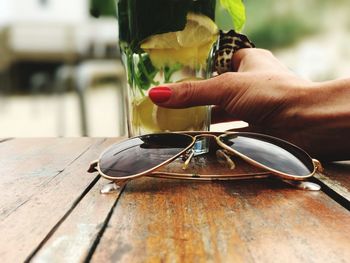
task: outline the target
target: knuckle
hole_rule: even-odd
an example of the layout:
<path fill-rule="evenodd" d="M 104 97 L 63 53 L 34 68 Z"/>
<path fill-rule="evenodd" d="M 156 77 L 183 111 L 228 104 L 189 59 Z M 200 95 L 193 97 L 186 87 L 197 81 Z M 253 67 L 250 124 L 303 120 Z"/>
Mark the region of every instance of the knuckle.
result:
<path fill-rule="evenodd" d="M 218 82 L 222 85 L 218 85 L 214 96 L 217 96 L 216 101 L 218 101 L 218 103 L 222 105 L 226 105 L 228 101 L 230 101 L 236 90 L 235 83 L 237 79 L 238 73 L 237 73 L 228 72 L 223 74 L 218 77 Z"/>
<path fill-rule="evenodd" d="M 263 56 L 270 57 L 274 56 L 273 55 L 271 51 L 266 49 L 256 49 L 256 50 L 258 53 L 259 54 Z"/>
<path fill-rule="evenodd" d="M 216 91 L 222 94 L 228 92 L 232 87 L 234 79 L 235 81 L 234 75 L 232 72 L 228 72 L 223 74 L 218 77 L 218 82 L 221 84 L 217 86 L 217 87 L 218 90 Z"/>
<path fill-rule="evenodd" d="M 196 93 L 195 89 L 195 85 L 193 81 L 186 81 L 188 82 L 184 82 L 181 88 L 181 92 L 178 94 L 180 95 L 178 99 L 181 101 L 182 106 L 192 106 L 196 97 L 195 94 Z"/>
<path fill-rule="evenodd" d="M 248 73 L 232 72 L 228 72 L 218 76 L 218 81 L 223 84 L 221 85 L 217 88 L 222 88 L 226 90 L 234 88 L 237 88 L 237 84 L 243 80 L 244 80 L 247 74 Z"/>
<path fill-rule="evenodd" d="M 232 75 L 231 72 L 226 72 L 222 74 L 217 77 L 222 81 L 226 81 L 230 79 L 231 79 Z"/>

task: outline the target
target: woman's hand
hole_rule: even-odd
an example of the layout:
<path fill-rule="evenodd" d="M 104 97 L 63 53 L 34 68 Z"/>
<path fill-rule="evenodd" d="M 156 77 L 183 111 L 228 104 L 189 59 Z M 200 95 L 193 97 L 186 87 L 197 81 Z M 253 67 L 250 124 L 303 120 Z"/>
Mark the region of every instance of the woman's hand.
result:
<path fill-rule="evenodd" d="M 269 51 L 258 49 L 242 49 L 235 53 L 232 61 L 235 72 L 226 73 L 208 80 L 177 83 L 151 89 L 149 95 L 153 102 L 162 107 L 175 108 L 182 108 L 203 105 L 214 105 L 212 119 L 214 123 L 226 121 L 241 120 L 249 123 L 248 130 L 272 135 L 289 141 L 298 145 L 317 157 L 330 160 L 350 158 L 350 149 L 343 149 L 344 140 L 349 141 L 350 133 L 350 88 L 344 89 L 346 85 L 349 86 L 350 81 L 336 81 L 328 83 L 315 83 L 296 76 L 277 60 Z M 345 104 L 343 95 L 347 98 L 349 104 Z M 342 136 L 343 143 L 335 138 Z M 337 114 L 342 114 L 342 119 L 338 118 Z M 336 119 L 329 119 L 332 115 Z M 331 133 L 328 128 L 333 128 Z M 333 92 L 342 92 L 337 94 Z"/>

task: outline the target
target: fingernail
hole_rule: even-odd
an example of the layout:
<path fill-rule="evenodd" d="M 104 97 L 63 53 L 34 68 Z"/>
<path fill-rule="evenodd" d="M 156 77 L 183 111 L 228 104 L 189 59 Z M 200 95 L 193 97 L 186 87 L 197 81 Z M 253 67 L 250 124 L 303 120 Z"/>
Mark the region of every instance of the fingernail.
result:
<path fill-rule="evenodd" d="M 159 86 L 161 87 L 155 87 L 150 90 L 148 94 L 151 100 L 155 103 L 162 103 L 167 101 L 170 97 L 172 93 L 172 91 L 170 88 L 163 86 Z"/>

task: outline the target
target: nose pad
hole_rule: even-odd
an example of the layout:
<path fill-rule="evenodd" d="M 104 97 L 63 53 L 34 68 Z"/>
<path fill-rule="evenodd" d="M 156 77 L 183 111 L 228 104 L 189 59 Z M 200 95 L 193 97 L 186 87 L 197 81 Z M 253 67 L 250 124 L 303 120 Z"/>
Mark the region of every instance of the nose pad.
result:
<path fill-rule="evenodd" d="M 189 154 L 183 157 L 184 163 L 182 167 L 183 170 L 186 170 L 187 169 L 189 164 L 191 160 L 195 154 L 195 151 L 192 149 L 191 149 Z"/>
<path fill-rule="evenodd" d="M 235 169 L 236 168 L 236 164 L 235 163 L 230 157 L 228 152 L 224 150 L 220 149 L 216 151 L 216 155 L 217 159 L 220 164 L 225 165 L 231 170 Z"/>
<path fill-rule="evenodd" d="M 193 147 L 194 156 L 202 155 L 205 154 L 209 152 L 209 142 L 210 138 L 203 136 L 198 136 L 198 139 L 197 137 Z"/>

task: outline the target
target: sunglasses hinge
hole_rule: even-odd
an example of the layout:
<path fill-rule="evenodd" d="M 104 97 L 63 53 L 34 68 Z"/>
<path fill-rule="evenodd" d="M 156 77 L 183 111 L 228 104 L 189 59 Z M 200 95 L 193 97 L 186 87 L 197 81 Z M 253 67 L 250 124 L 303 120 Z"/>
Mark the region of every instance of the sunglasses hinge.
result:
<path fill-rule="evenodd" d="M 321 172 L 325 171 L 324 170 L 323 166 L 322 166 L 321 162 L 316 159 L 312 159 L 313 164 L 314 163 L 316 170 L 316 171 Z"/>
<path fill-rule="evenodd" d="M 89 167 L 87 171 L 87 172 L 91 173 L 99 171 L 97 170 L 98 160 L 95 160 L 91 162 Z"/>

